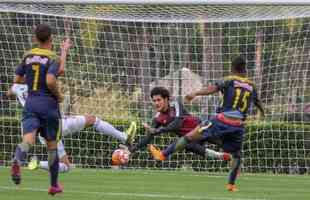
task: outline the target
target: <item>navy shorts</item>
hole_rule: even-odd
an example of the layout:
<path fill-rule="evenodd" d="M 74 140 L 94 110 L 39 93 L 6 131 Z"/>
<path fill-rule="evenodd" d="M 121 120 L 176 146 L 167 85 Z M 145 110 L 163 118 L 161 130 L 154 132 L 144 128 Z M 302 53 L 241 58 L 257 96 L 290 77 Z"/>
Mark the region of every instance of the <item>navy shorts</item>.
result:
<path fill-rule="evenodd" d="M 244 127 L 242 126 L 234 126 L 226 124 L 225 124 L 217 119 L 218 118 L 214 118 L 209 121 L 206 121 L 202 122 L 201 126 L 202 138 L 203 136 L 202 141 L 206 141 L 211 143 L 220 145 L 226 153 L 227 152 L 232 153 L 232 152 L 236 152 L 241 150 L 242 146 L 244 131 Z"/>
<path fill-rule="evenodd" d="M 51 110 L 45 113 L 41 113 L 30 111 L 25 108 L 23 112 L 23 116 L 22 123 L 23 134 L 26 134 L 32 132 L 36 129 L 38 129 L 38 131 L 42 137 L 43 137 L 48 141 L 56 141 L 58 142 L 61 138 L 61 124 L 60 115 L 58 110 Z"/>

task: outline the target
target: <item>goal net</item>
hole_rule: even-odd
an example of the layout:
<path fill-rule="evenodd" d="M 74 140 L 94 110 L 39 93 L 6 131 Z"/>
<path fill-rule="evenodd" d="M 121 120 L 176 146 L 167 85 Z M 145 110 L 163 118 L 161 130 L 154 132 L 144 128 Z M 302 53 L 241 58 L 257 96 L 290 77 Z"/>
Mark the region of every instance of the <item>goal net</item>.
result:
<path fill-rule="evenodd" d="M 124 1 L 118 4 L 107 1 L 70 1 L 7 1 L 0 3 L 0 116 L 0 165 L 7 165 L 10 161 L 16 145 L 21 140 L 20 122 L 22 109 L 15 99 L 6 99 L 5 93 L 11 85 L 15 69 L 25 51 L 33 47 L 33 29 L 36 24 L 47 23 L 54 29 L 54 48 L 58 53 L 61 41 L 68 35 L 74 43 L 67 60 L 65 76 L 60 79 L 65 99 L 62 112 L 68 115 L 83 114 L 91 114 L 110 122 L 121 130 L 127 128 L 130 121 L 135 120 L 139 122 L 138 141 L 145 133 L 141 125 L 144 121 L 150 123 L 154 113 L 149 96 L 150 89 L 155 86 L 166 86 L 174 97 L 183 96 L 192 91 L 205 86 L 229 74 L 231 60 L 239 54 L 246 58 L 249 77 L 254 80 L 261 98 L 266 108 L 266 117 L 264 121 L 251 120 L 248 124 L 243 147 L 243 163 L 242 170 L 248 172 L 264 172 L 298 174 L 310 173 L 310 79 L 309 66 L 310 44 L 310 4 L 263 4 L 255 5 L 215 3 L 208 4 L 171 3 L 150 3 L 144 4 L 139 1 Z M 118 143 L 115 139 L 97 134 L 93 129 L 86 129 L 81 132 L 64 138 L 66 149 L 74 164 L 83 167 L 110 168 L 111 152 L 117 148 Z M 130 160 L 128 168 L 157 168 L 166 169 L 187 168 L 197 170 L 220 171 L 229 169 L 228 163 L 216 160 L 206 159 L 187 152 L 180 152 L 167 161 L 161 162 L 153 161 L 146 150 L 140 150 Z M 186 106 L 188 110 L 203 119 L 207 119 L 214 115 L 221 96 L 198 97 L 192 104 Z M 172 134 L 164 134 L 156 138 L 153 142 L 162 148 L 177 138 Z M 46 158 L 46 149 L 38 143 L 32 153 L 38 155 L 40 159 Z M 208 145 L 208 147 L 219 150 L 216 146 Z M 255 116 L 255 110 L 251 110 L 251 115 Z"/>

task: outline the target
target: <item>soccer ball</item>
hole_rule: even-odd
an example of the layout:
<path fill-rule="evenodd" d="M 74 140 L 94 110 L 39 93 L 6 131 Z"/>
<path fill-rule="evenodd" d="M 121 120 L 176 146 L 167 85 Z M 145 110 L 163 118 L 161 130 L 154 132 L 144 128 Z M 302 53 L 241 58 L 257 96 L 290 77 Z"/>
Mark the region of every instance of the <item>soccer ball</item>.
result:
<path fill-rule="evenodd" d="M 124 165 L 128 163 L 129 161 L 129 152 L 123 149 L 116 149 L 112 154 L 112 165 Z"/>

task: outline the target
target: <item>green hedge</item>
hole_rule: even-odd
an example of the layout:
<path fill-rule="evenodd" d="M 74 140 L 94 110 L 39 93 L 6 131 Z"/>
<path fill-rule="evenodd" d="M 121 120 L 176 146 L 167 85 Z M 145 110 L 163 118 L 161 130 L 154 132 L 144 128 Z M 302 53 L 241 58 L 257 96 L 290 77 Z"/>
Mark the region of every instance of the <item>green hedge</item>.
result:
<path fill-rule="evenodd" d="M 309 173 L 310 159 L 310 125 L 298 124 L 292 124 L 281 122 L 271 122 L 257 123 L 253 122 L 248 124 L 243 147 L 243 170 L 249 172 L 294 173 Z M 112 152 L 118 147 L 118 141 L 110 137 L 104 136 L 97 134 L 91 128 L 71 137 L 65 138 L 65 144 L 67 152 L 75 163 L 82 167 L 101 167 L 105 168 L 110 167 L 110 159 Z M 222 171 L 227 171 L 229 168 L 227 163 L 215 160 L 205 159 L 193 154 L 184 152 L 178 153 L 167 162 L 157 162 L 152 159 L 146 150 L 142 150 L 133 156 L 128 167 L 141 168 L 161 168 L 172 169 L 185 167 L 189 167 L 195 170 Z M 15 146 L 21 139 L 19 121 L 17 118 L 0 118 L 0 159 L 4 164 L 8 164 L 14 151 Z M 163 137 L 156 137 L 154 143 L 163 148 L 163 147 L 175 140 L 174 136 L 170 134 Z M 41 159 L 46 158 L 45 149 L 42 145 L 36 145 L 33 152 L 39 155 Z M 128 126 L 130 122 L 126 121 L 121 121 L 109 120 L 113 125 L 122 130 Z M 144 133 L 142 126 L 139 122 L 137 140 L 139 140 Z M 212 148 L 219 149 L 213 145 Z"/>

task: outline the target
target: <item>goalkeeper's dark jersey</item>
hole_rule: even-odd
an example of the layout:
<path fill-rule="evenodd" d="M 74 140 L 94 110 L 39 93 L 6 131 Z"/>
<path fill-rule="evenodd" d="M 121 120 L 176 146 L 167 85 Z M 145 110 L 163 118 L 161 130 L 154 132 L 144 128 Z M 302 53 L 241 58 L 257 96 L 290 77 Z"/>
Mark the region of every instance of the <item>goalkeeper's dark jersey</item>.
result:
<path fill-rule="evenodd" d="M 223 81 L 215 83 L 223 95 L 222 104 L 217 111 L 219 113 L 224 113 L 224 115 L 245 120 L 248 111 L 250 106 L 253 102 L 258 100 L 256 90 L 252 81 L 247 78 L 238 76 L 227 76 Z"/>
<path fill-rule="evenodd" d="M 199 118 L 194 116 L 190 114 L 185 110 L 182 102 L 181 99 L 179 99 L 171 104 L 166 112 L 159 112 L 154 116 L 152 124 L 152 127 L 156 128 L 156 134 L 159 134 L 165 132 L 172 132 L 177 134 L 178 135 L 182 136 L 186 134 L 195 128 L 200 122 Z"/>

